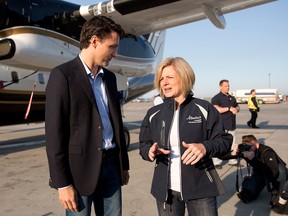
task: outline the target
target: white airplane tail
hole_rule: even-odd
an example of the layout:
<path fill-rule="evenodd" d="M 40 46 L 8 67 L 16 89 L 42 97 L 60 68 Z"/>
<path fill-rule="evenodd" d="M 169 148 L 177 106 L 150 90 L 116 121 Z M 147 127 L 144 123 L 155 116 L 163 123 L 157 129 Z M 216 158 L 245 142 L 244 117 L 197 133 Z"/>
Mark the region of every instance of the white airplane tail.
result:
<path fill-rule="evenodd" d="M 163 58 L 164 49 L 166 33 L 166 30 L 161 30 L 163 31 L 158 31 L 150 34 L 148 40 L 149 42 L 153 48 L 156 54 L 156 70 L 158 66 L 159 65 Z M 155 74 L 155 71 L 154 72 Z"/>

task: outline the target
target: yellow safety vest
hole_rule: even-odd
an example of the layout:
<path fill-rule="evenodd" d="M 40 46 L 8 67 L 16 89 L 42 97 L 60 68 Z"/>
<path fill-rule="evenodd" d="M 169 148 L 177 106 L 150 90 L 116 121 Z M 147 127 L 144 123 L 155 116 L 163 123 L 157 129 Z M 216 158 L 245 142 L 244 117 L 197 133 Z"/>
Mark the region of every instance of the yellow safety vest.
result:
<path fill-rule="evenodd" d="M 254 104 L 252 100 L 253 96 L 254 98 L 255 96 L 250 95 L 248 101 L 248 108 L 251 109 L 256 110 L 257 108 Z M 256 102 L 258 106 L 258 102 L 256 98 L 255 97 L 256 101 Z"/>

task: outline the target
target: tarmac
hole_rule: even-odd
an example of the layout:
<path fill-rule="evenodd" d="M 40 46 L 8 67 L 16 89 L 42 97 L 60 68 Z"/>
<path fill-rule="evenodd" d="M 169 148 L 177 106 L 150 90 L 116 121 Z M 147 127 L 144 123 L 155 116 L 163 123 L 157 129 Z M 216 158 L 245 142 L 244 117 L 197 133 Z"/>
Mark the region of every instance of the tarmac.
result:
<path fill-rule="evenodd" d="M 9 126 L 0 127 L 0 216 L 42 216 L 65 215 L 63 210 L 58 200 L 57 191 L 48 186 L 49 173 L 45 148 L 44 132 L 45 124 L 43 123 L 34 124 Z M 150 103 L 133 103 L 131 102 L 124 105 L 123 109 L 124 121 L 130 132 L 130 145 L 129 149 L 130 167 L 130 183 L 122 188 L 123 200 L 123 216 L 156 216 L 157 212 L 154 198 L 150 193 L 150 187 L 154 168 L 154 163 L 143 161 L 139 154 L 138 145 L 139 128 L 142 120 L 147 110 L 154 104 Z M 261 143 L 271 146 L 280 156 L 288 164 L 287 144 L 288 128 L 288 103 L 285 101 L 278 104 L 267 104 L 261 105 L 261 110 L 258 117 L 257 122 L 260 129 L 255 129 L 249 128 L 245 123 L 251 118 L 246 104 L 240 104 L 241 111 L 237 114 L 237 143 L 240 143 L 242 135 L 253 134 L 259 139 Z M 237 168 L 229 166 L 225 161 L 222 169 L 217 169 L 226 189 L 226 194 L 217 198 L 219 216 L 274 216 L 279 214 L 271 212 L 269 208 L 270 195 L 265 188 L 256 201 L 246 204 L 239 200 L 236 194 L 235 183 L 236 185 L 236 172 Z M 247 174 L 246 163 L 242 159 L 241 164 L 246 165 L 242 169 L 242 175 Z M 241 174 L 239 180 L 241 184 Z"/>

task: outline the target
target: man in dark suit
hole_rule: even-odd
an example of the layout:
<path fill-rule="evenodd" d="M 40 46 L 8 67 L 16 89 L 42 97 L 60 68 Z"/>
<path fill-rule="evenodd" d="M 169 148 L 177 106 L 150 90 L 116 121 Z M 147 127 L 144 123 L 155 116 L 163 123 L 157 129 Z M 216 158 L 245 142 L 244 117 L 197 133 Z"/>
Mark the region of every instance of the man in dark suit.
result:
<path fill-rule="evenodd" d="M 124 34 L 122 27 L 110 19 L 102 16 L 97 16 L 86 22 L 83 26 L 80 37 L 80 54 L 73 60 L 56 67 L 51 72 L 46 91 L 46 112 L 45 116 L 46 126 L 46 141 L 50 175 L 50 185 L 58 190 L 61 205 L 66 209 L 66 215 L 90 215 L 93 202 L 96 215 L 109 215 L 118 216 L 122 214 L 121 186 L 129 183 L 129 164 L 128 155 L 125 143 L 120 105 L 117 91 L 116 78 L 113 73 L 104 68 L 116 54 L 120 39 Z"/>

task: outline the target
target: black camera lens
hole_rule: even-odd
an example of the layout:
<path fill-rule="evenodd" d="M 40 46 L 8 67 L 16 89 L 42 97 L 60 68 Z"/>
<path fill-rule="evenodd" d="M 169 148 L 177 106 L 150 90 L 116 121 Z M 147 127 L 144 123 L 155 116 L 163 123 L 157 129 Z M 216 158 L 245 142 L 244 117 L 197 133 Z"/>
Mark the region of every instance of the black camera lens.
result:
<path fill-rule="evenodd" d="M 238 145 L 238 152 L 240 153 L 245 151 L 249 151 L 250 150 L 250 146 L 244 143 L 242 143 Z"/>

